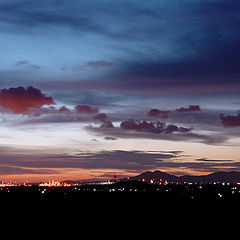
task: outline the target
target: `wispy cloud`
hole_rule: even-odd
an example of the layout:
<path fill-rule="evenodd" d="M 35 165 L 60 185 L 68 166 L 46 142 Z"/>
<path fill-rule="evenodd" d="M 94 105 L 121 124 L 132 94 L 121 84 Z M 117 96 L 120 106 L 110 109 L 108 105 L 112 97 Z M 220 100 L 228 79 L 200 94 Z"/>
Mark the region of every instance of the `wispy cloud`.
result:
<path fill-rule="evenodd" d="M 86 169 L 91 170 L 98 169 L 100 172 L 117 170 L 122 171 L 130 171 L 138 172 L 155 169 L 166 169 L 171 172 L 175 172 L 177 168 L 183 168 L 190 171 L 209 172 L 219 169 L 237 170 L 240 166 L 240 162 L 227 159 L 215 160 L 203 158 L 190 162 L 183 159 L 185 155 L 183 151 L 140 151 L 134 150 L 130 151 L 120 150 L 107 151 L 87 152 L 80 151 L 73 154 L 68 153 L 48 154 L 31 149 L 20 156 L 10 156 L 6 149 L 0 159 L 5 163 L 1 163 L 0 168 L 1 175 L 16 174 L 52 174 L 61 172 L 64 169 Z"/>

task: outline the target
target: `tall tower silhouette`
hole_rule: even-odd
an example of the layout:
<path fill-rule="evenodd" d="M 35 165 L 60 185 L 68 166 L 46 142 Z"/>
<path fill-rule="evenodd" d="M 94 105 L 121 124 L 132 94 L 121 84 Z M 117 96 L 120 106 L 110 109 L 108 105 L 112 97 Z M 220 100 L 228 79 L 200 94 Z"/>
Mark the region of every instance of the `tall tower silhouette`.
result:
<path fill-rule="evenodd" d="M 117 178 L 116 174 L 118 173 L 114 172 L 114 182 L 116 183 L 117 182 Z"/>

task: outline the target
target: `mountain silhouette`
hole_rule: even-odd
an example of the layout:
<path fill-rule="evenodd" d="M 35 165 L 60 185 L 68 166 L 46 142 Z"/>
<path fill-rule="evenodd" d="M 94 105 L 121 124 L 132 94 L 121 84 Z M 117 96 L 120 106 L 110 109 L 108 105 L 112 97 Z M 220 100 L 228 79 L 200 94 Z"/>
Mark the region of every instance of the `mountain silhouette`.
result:
<path fill-rule="evenodd" d="M 166 181 L 175 183 L 178 182 L 184 183 L 182 182 L 204 183 L 225 182 L 233 183 L 240 182 L 240 172 L 235 171 L 227 172 L 217 172 L 206 175 L 196 176 L 187 175 L 181 176 L 180 177 L 166 173 L 161 171 L 157 171 L 151 172 L 152 171 L 149 171 L 142 173 L 139 175 L 132 177 L 129 178 L 129 180 L 139 180 L 149 182 L 152 180 L 155 182 L 163 181 L 164 182 Z"/>
<path fill-rule="evenodd" d="M 161 178 L 162 180 L 163 181 L 177 182 L 178 178 L 177 176 L 166 173 L 160 171 L 156 171 L 152 172 L 151 171 L 147 171 L 147 172 L 142 173 L 139 175 L 132 177 L 130 177 L 130 180 L 143 180 L 147 182 L 150 182 L 152 180 L 156 181 L 160 181 Z"/>

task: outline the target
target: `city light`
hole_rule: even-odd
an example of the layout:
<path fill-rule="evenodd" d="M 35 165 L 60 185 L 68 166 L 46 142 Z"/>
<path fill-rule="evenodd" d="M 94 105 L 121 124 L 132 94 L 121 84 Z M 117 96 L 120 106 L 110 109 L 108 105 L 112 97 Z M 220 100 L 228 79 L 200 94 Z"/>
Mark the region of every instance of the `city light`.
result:
<path fill-rule="evenodd" d="M 52 181 L 41 183 L 37 186 L 53 187 L 69 187 L 74 185 L 66 183 L 65 182 L 61 182 L 53 180 Z"/>
<path fill-rule="evenodd" d="M 8 187 L 19 186 L 19 184 L 11 183 L 12 182 L 8 183 L 1 182 L 0 185 L 0 187 Z"/>

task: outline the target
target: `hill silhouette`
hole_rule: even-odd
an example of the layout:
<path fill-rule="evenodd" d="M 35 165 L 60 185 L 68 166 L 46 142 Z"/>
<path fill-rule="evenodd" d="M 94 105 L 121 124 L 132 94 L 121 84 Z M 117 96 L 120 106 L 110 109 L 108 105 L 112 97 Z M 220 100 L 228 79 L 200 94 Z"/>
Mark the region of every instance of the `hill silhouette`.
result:
<path fill-rule="evenodd" d="M 240 182 L 240 172 L 235 171 L 227 172 L 217 172 L 206 175 L 196 176 L 187 175 L 181 176 L 177 176 L 173 175 L 160 171 L 156 171 L 150 172 L 152 171 L 149 171 L 142 173 L 139 175 L 132 177 L 130 177 L 130 180 L 143 180 L 147 182 L 150 182 L 151 180 L 159 182 L 160 181 L 166 181 L 175 183 L 178 182 L 182 182 L 180 183 L 187 182 L 207 183 L 222 182 L 227 182 L 231 183 Z"/>

